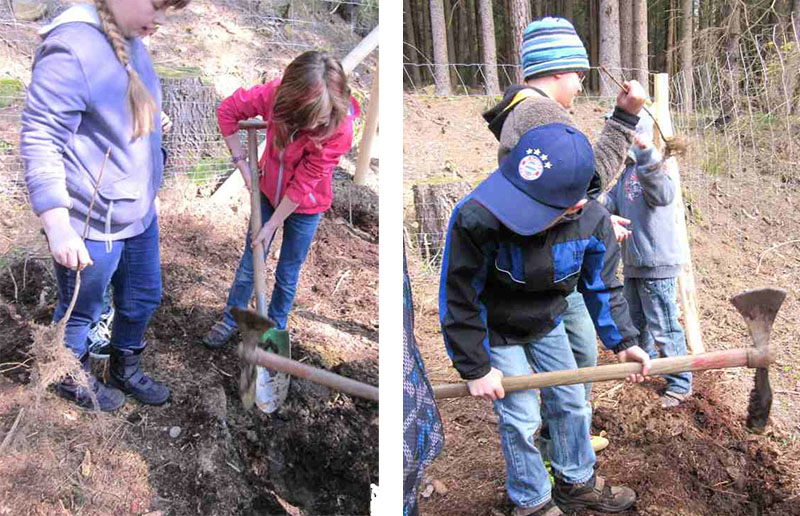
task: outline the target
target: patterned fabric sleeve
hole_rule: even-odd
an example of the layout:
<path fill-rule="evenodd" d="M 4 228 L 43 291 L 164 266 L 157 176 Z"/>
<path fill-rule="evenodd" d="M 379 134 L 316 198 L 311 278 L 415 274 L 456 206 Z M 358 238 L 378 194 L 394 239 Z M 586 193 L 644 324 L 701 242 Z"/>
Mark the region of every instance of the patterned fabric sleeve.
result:
<path fill-rule="evenodd" d="M 416 514 L 417 495 L 422 480 L 424 468 L 429 466 L 442 449 L 444 438 L 442 421 L 434 399 L 431 385 L 427 378 L 423 362 L 414 338 L 414 312 L 410 281 L 407 270 L 406 259 L 404 250 L 403 263 L 404 267 L 403 276 L 404 283 L 403 292 L 403 441 L 403 516 Z"/>

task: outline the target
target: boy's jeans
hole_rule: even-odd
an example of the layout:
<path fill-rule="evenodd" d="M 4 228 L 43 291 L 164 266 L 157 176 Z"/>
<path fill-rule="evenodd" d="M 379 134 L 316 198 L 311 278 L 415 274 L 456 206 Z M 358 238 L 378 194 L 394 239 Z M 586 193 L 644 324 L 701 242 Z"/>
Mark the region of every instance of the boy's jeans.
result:
<path fill-rule="evenodd" d="M 686 342 L 683 330 L 678 320 L 676 297 L 676 278 L 653 279 L 639 278 L 624 278 L 624 295 L 628 303 L 632 321 L 640 333 L 640 347 L 653 358 L 664 357 L 669 357 L 686 355 Z M 685 394 L 691 391 L 692 375 L 689 371 L 672 375 L 665 375 L 667 390 L 679 394 Z M 658 351 L 654 345 L 654 341 L 658 348 Z"/>
<path fill-rule="evenodd" d="M 141 350 L 144 344 L 143 337 L 150 318 L 160 303 L 162 292 L 158 222 L 156 216 L 145 233 L 126 239 L 112 242 L 111 251 L 106 251 L 106 241 L 86 240 L 85 245 L 94 264 L 81 271 L 81 284 L 75 306 L 65 329 L 65 343 L 79 359 L 87 353 L 87 337 L 90 324 L 97 320 L 104 306 L 104 295 L 109 284 L 113 284 L 116 313 L 113 324 L 111 344 L 114 348 L 123 349 Z M 58 300 L 53 318 L 56 322 L 63 317 L 71 300 L 75 285 L 76 271 L 67 268 L 55 263 L 55 270 L 58 287 Z"/>
<path fill-rule="evenodd" d="M 593 367 L 597 365 L 597 340 L 595 327 L 584 301 L 582 294 L 576 290 L 566 297 L 569 308 L 561 315 L 578 368 Z M 589 402 L 592 388 L 592 382 L 584 383 L 586 401 Z"/>
<path fill-rule="evenodd" d="M 541 422 L 539 399 L 535 389 L 514 392 L 507 392 L 504 399 L 495 401 L 494 407 L 499 419 L 499 428 L 507 471 L 506 489 L 512 502 L 519 507 L 533 507 L 551 499 L 551 485 L 539 451 L 534 444 L 534 435 Z M 569 483 L 580 483 L 588 481 L 592 477 L 595 458 L 590 442 L 591 410 L 585 399 L 585 391 L 583 385 L 569 385 L 541 389 L 542 400 L 547 410 L 551 434 L 550 461 L 555 474 Z M 547 335 L 526 345 L 497 346 L 491 348 L 491 364 L 506 376 L 514 376 L 551 371 L 576 369 L 576 363 L 562 322 Z"/>
<path fill-rule="evenodd" d="M 282 246 L 275 273 L 275 280 L 267 315 L 275 321 L 278 329 L 285 329 L 287 325 L 288 315 L 292 307 L 301 268 L 306 258 L 322 214 L 299 214 L 293 213 L 284 221 Z M 235 306 L 245 310 L 253 294 L 254 288 L 253 255 L 251 245 L 251 234 L 248 228 L 244 251 L 228 296 L 223 318 L 224 322 L 234 328 L 236 324 L 231 314 L 231 308 Z M 272 215 L 274 210 L 262 192 L 261 198 L 262 222 L 266 222 Z M 265 246 L 265 255 L 267 254 L 272 242 Z"/>

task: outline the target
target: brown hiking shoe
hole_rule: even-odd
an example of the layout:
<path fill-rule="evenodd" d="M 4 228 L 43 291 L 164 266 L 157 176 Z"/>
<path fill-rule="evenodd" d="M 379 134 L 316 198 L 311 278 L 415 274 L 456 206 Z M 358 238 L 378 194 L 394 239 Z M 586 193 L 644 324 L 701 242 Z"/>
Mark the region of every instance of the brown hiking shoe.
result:
<path fill-rule="evenodd" d="M 536 508 L 522 507 L 514 507 L 513 516 L 561 516 L 564 514 L 558 506 L 551 500 L 545 504 Z"/>
<path fill-rule="evenodd" d="M 636 494 L 632 489 L 622 486 L 612 486 L 606 483 L 605 479 L 595 474 L 590 480 L 582 484 L 568 484 L 557 477 L 553 492 L 554 500 L 565 513 L 570 514 L 578 510 L 586 508 L 611 513 L 621 512 L 631 507 L 636 502 Z"/>

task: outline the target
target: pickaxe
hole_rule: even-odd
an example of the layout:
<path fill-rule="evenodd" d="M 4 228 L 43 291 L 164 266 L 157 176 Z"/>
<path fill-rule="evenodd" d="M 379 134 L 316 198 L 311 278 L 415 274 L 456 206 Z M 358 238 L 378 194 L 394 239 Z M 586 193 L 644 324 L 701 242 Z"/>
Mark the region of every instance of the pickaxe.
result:
<path fill-rule="evenodd" d="M 756 368 L 755 386 L 751 392 L 748 408 L 747 429 L 757 433 L 763 432 L 769 415 L 772 401 L 772 392 L 768 378 L 768 365 L 774 361 L 774 353 L 769 347 L 769 337 L 775 317 L 786 295 L 784 290 L 766 288 L 744 292 L 731 298 L 731 302 L 744 318 L 756 347 L 725 350 L 695 355 L 656 359 L 652 360 L 649 374 L 653 376 L 684 372 L 737 367 Z M 501 382 L 506 392 L 528 389 L 623 379 L 634 373 L 641 373 L 642 367 L 637 361 L 563 371 L 559 371 L 520 376 L 505 377 Z M 465 382 L 459 383 L 434 385 L 434 397 L 438 399 L 469 396 L 469 391 Z"/>
<path fill-rule="evenodd" d="M 346 377 L 287 358 L 277 354 L 268 352 L 258 347 L 262 335 L 268 330 L 274 326 L 274 322 L 249 310 L 243 310 L 233 307 L 231 311 L 242 336 L 242 342 L 237 349 L 244 369 L 257 365 L 292 376 L 308 380 L 351 395 L 378 402 L 378 388 Z"/>

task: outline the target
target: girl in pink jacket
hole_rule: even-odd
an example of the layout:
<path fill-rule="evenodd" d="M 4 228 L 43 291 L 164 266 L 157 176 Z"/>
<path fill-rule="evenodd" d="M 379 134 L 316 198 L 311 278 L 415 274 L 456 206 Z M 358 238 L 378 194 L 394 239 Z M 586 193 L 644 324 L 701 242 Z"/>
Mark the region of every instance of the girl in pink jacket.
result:
<path fill-rule="evenodd" d="M 339 62 L 325 52 L 309 51 L 302 54 L 290 63 L 281 79 L 247 89 L 238 89 L 218 107 L 218 119 L 221 131 L 232 154 L 232 159 L 241 173 L 249 190 L 251 175 L 243 147 L 238 137 L 238 122 L 259 116 L 268 124 L 265 150 L 259 161 L 262 219 L 264 223 L 254 243 L 263 243 L 267 253 L 278 228 L 283 228 L 283 240 L 276 270 L 274 286 L 267 315 L 276 322 L 278 330 L 285 331 L 289 312 L 292 306 L 301 267 L 305 260 L 321 216 L 332 203 L 332 173 L 339 160 L 351 147 L 353 132 L 353 120 L 360 115 L 358 103 L 351 97 L 347 79 Z M 248 230 L 244 252 L 231 287 L 222 320 L 216 323 L 203 340 L 210 349 L 225 346 L 237 329 L 231 314 L 231 307 L 247 308 L 254 289 L 253 260 L 251 236 Z"/>

